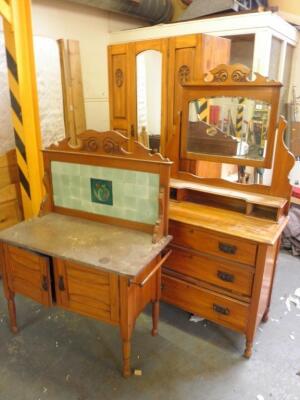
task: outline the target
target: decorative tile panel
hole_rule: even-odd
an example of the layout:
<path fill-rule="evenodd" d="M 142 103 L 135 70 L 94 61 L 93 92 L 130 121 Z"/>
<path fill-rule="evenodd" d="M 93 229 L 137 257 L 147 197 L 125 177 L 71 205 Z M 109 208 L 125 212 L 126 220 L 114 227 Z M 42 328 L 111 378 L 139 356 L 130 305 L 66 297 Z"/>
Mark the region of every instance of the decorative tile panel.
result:
<path fill-rule="evenodd" d="M 51 164 L 54 204 L 58 206 L 118 218 L 150 224 L 155 224 L 158 217 L 159 175 L 145 172 L 136 171 L 87 165 L 53 161 Z M 96 194 L 93 190 L 94 187 L 101 190 Z M 105 184 L 105 190 L 101 185 Z M 97 184 L 101 186 L 96 187 Z"/>
<path fill-rule="evenodd" d="M 113 205 L 112 181 L 91 178 L 90 180 L 91 184 L 91 201 L 95 203 L 97 203 L 109 205 Z"/>

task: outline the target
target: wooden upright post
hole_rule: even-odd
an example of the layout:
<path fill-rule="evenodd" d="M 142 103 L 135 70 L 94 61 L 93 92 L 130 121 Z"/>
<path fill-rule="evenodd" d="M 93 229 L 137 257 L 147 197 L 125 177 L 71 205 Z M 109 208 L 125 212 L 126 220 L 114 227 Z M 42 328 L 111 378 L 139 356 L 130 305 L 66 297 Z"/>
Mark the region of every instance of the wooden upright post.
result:
<path fill-rule="evenodd" d="M 18 166 L 20 178 L 21 194 L 24 213 L 26 219 L 38 214 L 43 195 L 43 168 L 41 152 L 41 141 L 38 102 L 34 58 L 32 30 L 31 15 L 31 2 L 28 0 L 0 0 L 0 14 L 3 18 L 3 22 L 7 61 L 9 86 L 11 102 L 12 120 L 15 138 Z"/>

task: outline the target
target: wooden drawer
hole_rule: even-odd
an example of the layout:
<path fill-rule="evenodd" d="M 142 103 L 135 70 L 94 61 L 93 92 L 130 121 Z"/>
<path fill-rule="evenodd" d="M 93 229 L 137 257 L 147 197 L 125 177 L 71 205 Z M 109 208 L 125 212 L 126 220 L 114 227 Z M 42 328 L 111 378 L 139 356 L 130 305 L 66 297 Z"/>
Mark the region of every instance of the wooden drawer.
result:
<path fill-rule="evenodd" d="M 182 246 L 191 248 L 201 252 L 211 254 L 231 260 L 250 265 L 255 265 L 257 245 L 249 242 L 229 237 L 216 234 L 211 234 L 190 226 L 173 221 L 170 221 L 170 226 L 169 231 L 172 236 L 173 234 L 173 243 Z"/>
<path fill-rule="evenodd" d="M 171 255 L 165 264 L 166 267 L 177 272 L 209 283 L 247 296 L 251 295 L 254 271 L 252 267 L 235 265 L 235 264 L 218 259 L 209 258 L 191 251 L 173 247 Z"/>
<path fill-rule="evenodd" d="M 12 246 L 6 246 L 6 263 L 8 270 L 8 282 L 9 286 L 13 292 L 21 294 L 34 300 L 46 306 L 50 305 L 52 300 L 51 297 L 51 285 L 49 265 L 49 258 L 38 254 Z"/>
<path fill-rule="evenodd" d="M 99 270 L 86 266 L 82 266 L 73 262 L 55 259 L 55 281 L 58 304 L 68 309 L 97 319 L 113 322 L 117 322 L 119 318 L 118 293 L 118 278 L 115 274 Z"/>
<path fill-rule="evenodd" d="M 189 312 L 198 314 L 207 319 L 223 325 L 241 332 L 245 332 L 246 328 L 249 310 L 249 306 L 242 302 L 213 292 L 196 286 L 179 279 L 163 274 L 162 279 L 162 300 L 177 306 Z"/>

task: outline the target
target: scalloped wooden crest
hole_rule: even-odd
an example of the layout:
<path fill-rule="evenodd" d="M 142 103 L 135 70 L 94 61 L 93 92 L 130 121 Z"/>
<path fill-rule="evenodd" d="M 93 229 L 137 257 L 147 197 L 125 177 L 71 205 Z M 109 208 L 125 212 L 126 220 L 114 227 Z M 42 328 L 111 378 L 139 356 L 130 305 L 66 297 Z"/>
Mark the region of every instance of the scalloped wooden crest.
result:
<path fill-rule="evenodd" d="M 274 80 L 270 80 L 266 77 L 257 72 L 254 72 L 255 78 L 251 80 L 252 70 L 246 66 L 242 64 L 231 64 L 233 65 L 220 64 L 205 74 L 203 79 L 205 83 L 214 84 L 237 84 L 242 83 L 253 84 L 279 86 L 283 85 L 279 82 Z"/>
<path fill-rule="evenodd" d="M 151 153 L 151 149 L 147 148 L 142 144 L 131 140 L 117 131 L 109 131 L 101 132 L 93 130 L 88 130 L 76 136 L 77 145 L 75 146 L 70 142 L 70 138 L 65 138 L 58 142 L 49 146 L 45 151 L 69 152 L 94 155 L 109 156 L 114 156 L 144 160 L 157 162 L 170 163 L 169 159 L 165 158 L 159 153 Z"/>

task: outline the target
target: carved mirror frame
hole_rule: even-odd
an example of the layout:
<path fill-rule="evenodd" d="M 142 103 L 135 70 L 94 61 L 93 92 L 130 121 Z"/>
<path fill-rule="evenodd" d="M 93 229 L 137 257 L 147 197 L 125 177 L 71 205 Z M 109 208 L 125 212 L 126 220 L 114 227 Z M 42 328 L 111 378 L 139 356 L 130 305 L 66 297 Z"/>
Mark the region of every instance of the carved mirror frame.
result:
<path fill-rule="evenodd" d="M 219 162 L 250 166 L 261 168 L 271 168 L 273 159 L 274 148 L 274 144 L 276 136 L 276 129 L 281 83 L 269 80 L 265 77 L 255 72 L 255 79 L 251 81 L 251 70 L 247 67 L 241 64 L 227 65 L 221 64 L 205 75 L 202 81 L 194 82 L 183 84 L 183 93 L 180 146 L 180 155 L 182 159 L 211 161 L 212 162 Z M 224 97 L 242 97 L 265 102 L 271 105 L 270 111 L 269 124 L 267 134 L 267 145 L 264 159 L 245 158 L 238 156 L 231 156 L 192 152 L 187 150 L 187 145 L 189 122 L 189 106 L 190 102 L 196 99 L 201 98 Z"/>

